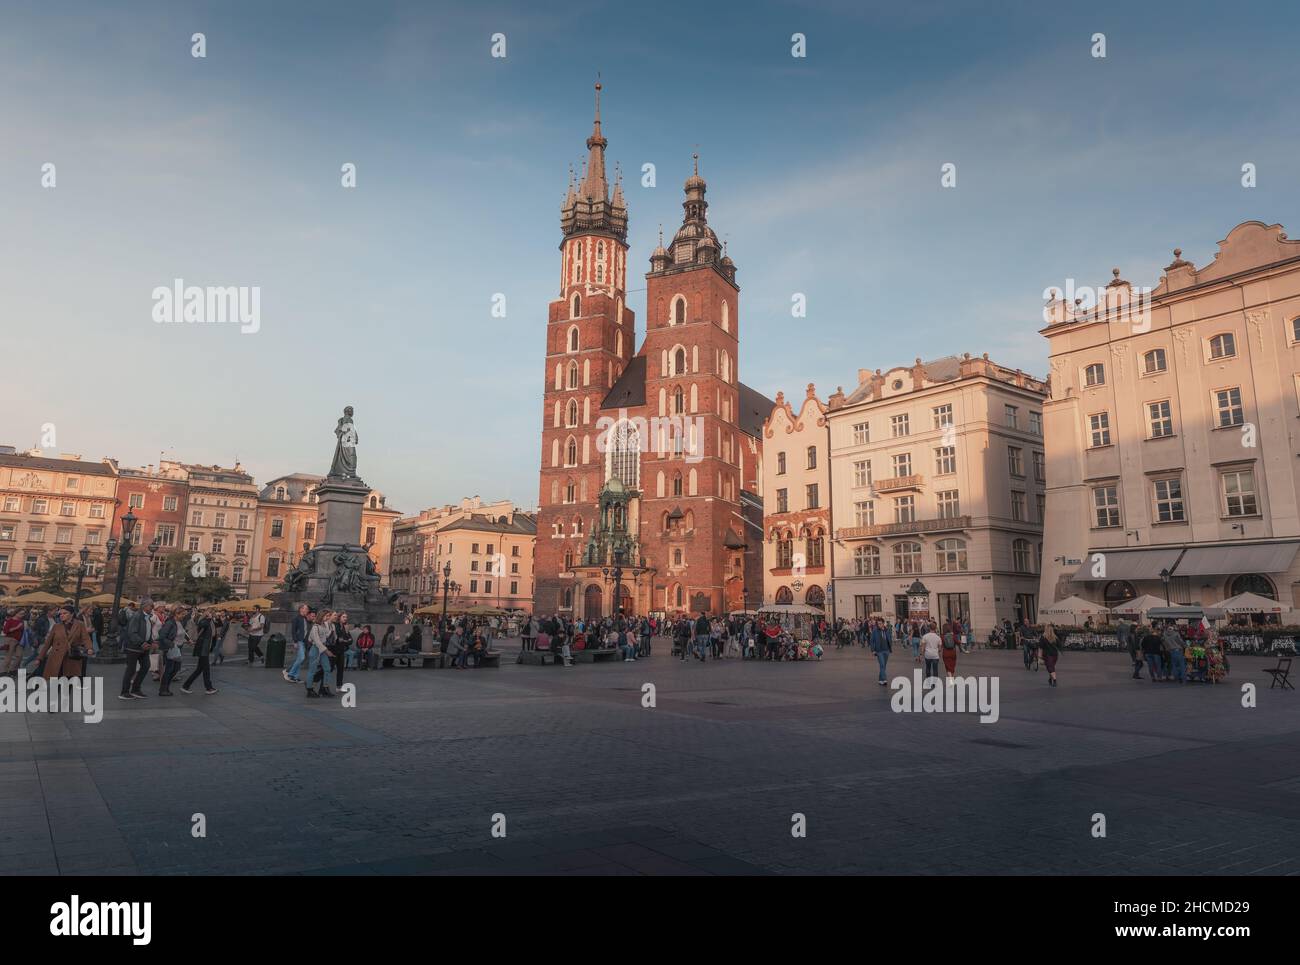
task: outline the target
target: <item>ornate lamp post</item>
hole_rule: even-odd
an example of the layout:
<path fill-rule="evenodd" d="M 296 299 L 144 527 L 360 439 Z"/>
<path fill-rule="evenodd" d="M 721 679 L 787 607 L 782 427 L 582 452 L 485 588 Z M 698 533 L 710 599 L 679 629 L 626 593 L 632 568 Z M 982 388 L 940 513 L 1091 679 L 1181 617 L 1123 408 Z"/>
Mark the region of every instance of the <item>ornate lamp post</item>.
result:
<path fill-rule="evenodd" d="M 110 561 L 115 547 L 118 551 L 119 562 L 113 602 L 106 634 L 107 638 L 101 652 L 101 659 L 112 660 L 121 654 L 118 620 L 122 593 L 126 574 L 127 560 L 130 554 L 136 525 L 138 521 L 129 508 L 127 514 L 121 518 L 122 536 L 120 541 L 109 539 L 108 544 L 108 557 Z"/>
<path fill-rule="evenodd" d="M 1171 605 L 1170 596 L 1170 590 L 1171 574 L 1167 567 L 1161 570 L 1159 575 L 1164 587 L 1167 606 Z"/>
<path fill-rule="evenodd" d="M 442 578 L 443 599 L 442 616 L 440 626 L 440 633 L 445 629 L 447 615 L 448 601 L 448 593 L 450 586 L 450 579 L 451 565 L 449 560 L 444 565 L 442 572 L 443 580 Z M 437 587 L 437 578 L 435 577 L 434 593 L 436 593 Z"/>
<path fill-rule="evenodd" d="M 79 552 L 80 564 L 77 576 L 77 582 L 74 601 L 74 607 L 79 608 L 80 600 L 82 593 L 83 581 L 88 569 L 88 563 L 90 555 L 90 551 L 88 546 L 84 546 Z"/>

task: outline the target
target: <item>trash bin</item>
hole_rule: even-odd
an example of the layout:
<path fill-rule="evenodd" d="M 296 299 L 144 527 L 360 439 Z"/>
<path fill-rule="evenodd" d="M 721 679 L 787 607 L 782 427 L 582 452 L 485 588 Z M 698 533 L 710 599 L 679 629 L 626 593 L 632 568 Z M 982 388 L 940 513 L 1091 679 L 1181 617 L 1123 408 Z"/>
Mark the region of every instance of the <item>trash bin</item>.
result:
<path fill-rule="evenodd" d="M 284 668 L 285 664 L 286 642 L 285 636 L 280 633 L 273 633 L 267 640 L 265 646 L 265 659 L 264 666 L 268 668 Z"/>

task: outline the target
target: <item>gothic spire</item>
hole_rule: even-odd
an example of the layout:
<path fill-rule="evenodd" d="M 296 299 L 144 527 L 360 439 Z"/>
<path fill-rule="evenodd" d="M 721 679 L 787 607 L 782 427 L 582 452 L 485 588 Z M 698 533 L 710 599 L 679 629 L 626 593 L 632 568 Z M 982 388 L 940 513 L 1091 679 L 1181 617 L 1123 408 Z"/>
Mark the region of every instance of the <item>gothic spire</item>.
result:
<path fill-rule="evenodd" d="M 582 165 L 582 171 L 576 187 L 572 187 L 562 207 L 561 227 L 566 236 L 578 233 L 601 232 L 610 234 L 621 241 L 626 238 L 627 222 L 627 207 L 621 185 L 621 171 L 614 187 L 614 197 L 610 198 L 605 166 L 605 150 L 607 143 L 601 131 L 600 98 L 602 84 L 598 81 L 595 86 L 595 111 L 592 133 L 586 142 L 588 154 Z"/>
<path fill-rule="evenodd" d="M 601 133 L 600 102 L 601 82 L 596 82 L 595 87 L 595 113 L 592 133 L 585 143 L 588 149 L 588 159 L 581 193 L 583 197 L 600 200 L 608 198 L 608 187 L 605 174 L 604 153 L 607 142 Z"/>

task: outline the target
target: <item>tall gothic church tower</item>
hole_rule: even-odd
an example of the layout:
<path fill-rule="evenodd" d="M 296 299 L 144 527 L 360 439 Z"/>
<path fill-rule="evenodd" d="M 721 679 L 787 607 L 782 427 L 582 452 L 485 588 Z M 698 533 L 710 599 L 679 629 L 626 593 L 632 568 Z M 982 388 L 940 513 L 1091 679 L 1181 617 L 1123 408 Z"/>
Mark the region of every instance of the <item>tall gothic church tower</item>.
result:
<path fill-rule="evenodd" d="M 601 132 L 600 83 L 596 84 L 594 128 L 586 143 L 588 154 L 580 182 L 572 174 L 561 212 L 559 296 L 550 303 L 547 335 L 538 528 L 535 564 L 535 605 L 540 613 L 550 613 L 573 608 L 573 567 L 580 561 L 597 512 L 596 501 L 605 480 L 605 457 L 597 449 L 597 426 L 602 400 L 625 369 L 634 352 L 634 314 L 625 306 L 627 209 L 620 180 L 611 193 L 606 174 L 606 140 Z"/>
<path fill-rule="evenodd" d="M 707 220 L 706 181 L 699 175 L 697 155 L 693 174 L 685 181 L 684 220 L 667 249 L 661 244 L 653 253 L 647 280 L 647 332 L 642 354 L 646 357 L 645 402 L 652 415 L 681 418 L 685 437 L 681 455 L 670 444 L 666 455 L 651 456 L 643 474 L 642 520 L 662 536 L 651 553 L 666 590 L 666 599 L 653 601 L 657 607 L 717 613 L 727 610 L 732 582 L 741 575 L 731 553 L 725 551 L 745 529 L 741 509 L 743 450 L 747 447 L 741 426 L 742 388 L 738 378 L 738 290 L 735 264 L 726 256 Z M 666 448 L 655 439 L 655 450 Z"/>

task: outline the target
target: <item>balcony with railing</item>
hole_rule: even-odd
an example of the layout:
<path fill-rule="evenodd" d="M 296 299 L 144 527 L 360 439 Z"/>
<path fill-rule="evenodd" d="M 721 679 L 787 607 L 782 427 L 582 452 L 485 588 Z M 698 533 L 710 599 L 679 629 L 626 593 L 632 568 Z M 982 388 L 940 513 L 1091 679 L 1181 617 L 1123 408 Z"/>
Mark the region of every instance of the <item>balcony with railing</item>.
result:
<path fill-rule="evenodd" d="M 891 477 L 875 480 L 874 487 L 877 491 L 882 493 L 909 490 L 916 490 L 921 488 L 923 484 L 923 477 L 917 473 L 912 475 Z"/>
<path fill-rule="evenodd" d="M 917 520 L 908 522 L 875 524 L 864 526 L 841 528 L 836 531 L 836 538 L 841 540 L 880 537 L 887 537 L 959 531 L 970 528 L 971 517 L 967 515 Z"/>

